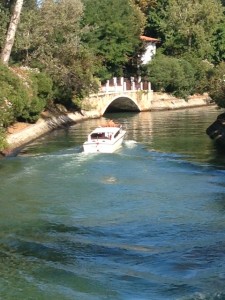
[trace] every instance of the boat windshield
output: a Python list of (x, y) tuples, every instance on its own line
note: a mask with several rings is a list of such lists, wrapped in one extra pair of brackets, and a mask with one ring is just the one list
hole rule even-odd
[(108, 135), (107, 137), (105, 133), (94, 133), (92, 134), (91, 135), (91, 139), (105, 139), (109, 138)]

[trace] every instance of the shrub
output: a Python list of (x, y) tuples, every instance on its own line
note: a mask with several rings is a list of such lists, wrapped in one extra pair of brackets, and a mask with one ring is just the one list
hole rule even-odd
[(51, 79), (47, 74), (43, 73), (32, 72), (31, 74), (31, 78), (32, 84), (33, 94), (35, 91), (36, 96), (40, 99), (42, 99), (46, 101), (47, 102), (51, 100), (53, 92), (52, 93), (53, 83)]
[(160, 54), (158, 54), (149, 64), (146, 69), (147, 78), (152, 84), (153, 90), (167, 92), (179, 97), (184, 97), (184, 98), (193, 93), (195, 84), (195, 74), (194, 70), (192, 66), (189, 62), (185, 60), (180, 58), (180, 59), (167, 56)]
[(2, 111), (0, 123), (1, 123), (1, 126), (7, 127), (23, 114), (24, 109), (29, 101), (29, 95), (28, 88), (23, 84), (21, 79), (16, 75), (8, 68), (5, 66), (0, 64), (0, 87), (1, 85), (0, 94), (0, 103)]
[(225, 63), (223, 62), (221, 62), (218, 66), (213, 69), (209, 74), (209, 94), (214, 101), (216, 102), (219, 107), (224, 108), (225, 108)]
[(3, 65), (0, 65), (0, 105), (2, 109), (2, 113), (0, 115), (0, 123), (2, 127), (6, 127), (16, 121), (20, 121), (35, 122), (39, 118), (40, 114), (46, 106), (51, 99), (52, 95), (52, 81), (46, 74), (37, 72), (37, 71), (31, 69), (21, 68), (16, 68), (10, 69)]
[(209, 81), (210, 75), (213, 71), (214, 66), (210, 63), (208, 61), (204, 61), (198, 58), (193, 55), (186, 54), (185, 56), (178, 58), (171, 57), (160, 54), (158, 54), (146, 68), (146, 73), (148, 77), (148, 80), (152, 82), (153, 89), (156, 91), (163, 91), (169, 93), (171, 93), (176, 96), (185, 98), (189, 95), (196, 93), (203, 93), (209, 91)]
[(33, 96), (31, 98), (29, 105), (27, 109), (27, 113), (25, 119), (29, 121), (30, 122), (34, 122), (39, 118), (40, 114), (46, 107), (52, 99), (52, 97), (53, 91), (52, 93), (53, 84), (51, 79), (47, 74), (43, 73), (31, 72), (30, 75), (31, 84), (32, 88), (32, 92)]
[(5, 137), (5, 130), (4, 132), (3, 128), (0, 128), (0, 151), (2, 151), (6, 146), (7, 145)]
[(207, 91), (208, 91), (209, 83), (208, 79), (209, 77), (210, 72), (213, 70), (214, 66), (206, 60), (203, 60), (197, 57), (192, 54), (187, 54), (182, 58), (185, 60), (191, 65), (194, 71), (194, 79), (193, 88), (195, 93), (199, 93), (201, 94)]

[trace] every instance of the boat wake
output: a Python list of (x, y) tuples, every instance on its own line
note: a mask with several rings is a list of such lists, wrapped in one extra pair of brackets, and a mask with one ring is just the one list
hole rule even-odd
[(124, 140), (124, 145), (128, 148), (133, 148), (137, 146), (135, 145), (139, 144), (134, 140), (126, 140), (125, 142)]

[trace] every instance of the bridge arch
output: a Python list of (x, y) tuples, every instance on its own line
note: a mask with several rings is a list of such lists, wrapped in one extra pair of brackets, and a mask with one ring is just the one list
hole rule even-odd
[(102, 110), (102, 115), (108, 112), (140, 112), (141, 110), (138, 104), (135, 100), (130, 97), (128, 97), (125, 95), (121, 95), (110, 99), (105, 105)]
[(103, 92), (95, 94), (90, 95), (82, 101), (82, 110), (95, 110), (97, 114), (101, 116), (107, 112), (111, 111), (119, 111), (117, 112), (126, 111), (138, 112), (143, 111), (148, 111), (151, 109), (151, 105), (153, 97), (153, 90), (128, 90), (130, 91), (107, 92)]

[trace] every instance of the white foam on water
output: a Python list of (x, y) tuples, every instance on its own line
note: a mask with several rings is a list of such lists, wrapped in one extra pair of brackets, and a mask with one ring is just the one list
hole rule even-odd
[(136, 146), (138, 143), (134, 140), (126, 140), (124, 143), (126, 147), (131, 148), (137, 147)]

